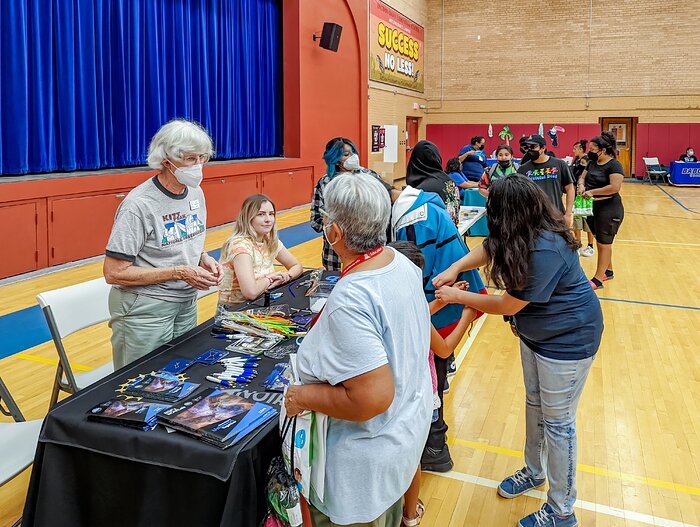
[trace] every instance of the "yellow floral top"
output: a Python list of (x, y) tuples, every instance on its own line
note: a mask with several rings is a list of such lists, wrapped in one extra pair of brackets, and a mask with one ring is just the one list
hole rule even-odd
[(284, 246), (279, 240), (277, 250), (270, 254), (266, 253), (264, 243), (254, 241), (247, 237), (239, 237), (231, 240), (226, 249), (226, 253), (222, 252), (220, 259), (223, 269), (223, 279), (219, 289), (219, 304), (231, 305), (240, 303), (246, 300), (241, 290), (233, 264), (235, 257), (241, 254), (248, 254), (253, 260), (254, 279), (258, 279), (274, 273), (274, 263), (280, 251)]

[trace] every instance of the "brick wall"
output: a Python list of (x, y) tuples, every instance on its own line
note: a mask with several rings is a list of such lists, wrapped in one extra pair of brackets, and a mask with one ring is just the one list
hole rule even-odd
[[(425, 128), (426, 124), (425, 113), (424, 109), (414, 109), (414, 104), (426, 106), (427, 102), (425, 94), (370, 81), (368, 95), (368, 143), (371, 148), (371, 126), (393, 124), (398, 125), (400, 143), (404, 140), (406, 129), (406, 117), (415, 117), (420, 119), (419, 139), (424, 139), (426, 135)], [(370, 147), (368, 155), (368, 167), (377, 172), (387, 181), (397, 181), (405, 177), (406, 155), (405, 145), (399, 144), (397, 163), (383, 163), (383, 152), (372, 153)], [(382, 0), (388, 5), (395, 9), (400, 13), (426, 28), (427, 20), (428, 0)], [(428, 61), (426, 49), (425, 63), (427, 67)], [(430, 81), (426, 76), (426, 82)]]
[[(500, 121), (527, 122), (541, 120), (565, 120), (569, 122), (596, 122), (600, 116), (627, 115), (640, 117), (640, 121), (700, 120), (700, 32), (697, 28), (698, 2), (642, 0), (593, 1), (589, 76), (589, 3), (549, 0), (545, 2), (471, 2), (461, 0), (427, 0), (426, 53), (426, 92), (431, 122), (480, 122), (469, 114), (501, 114)], [(553, 111), (557, 116), (542, 115)]]

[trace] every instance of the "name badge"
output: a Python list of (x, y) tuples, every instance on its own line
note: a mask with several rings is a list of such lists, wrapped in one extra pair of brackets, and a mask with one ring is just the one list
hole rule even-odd
[(196, 200), (192, 200), (189, 202), (190, 210), (194, 211), (200, 208), (200, 204), (199, 199), (194, 199)]

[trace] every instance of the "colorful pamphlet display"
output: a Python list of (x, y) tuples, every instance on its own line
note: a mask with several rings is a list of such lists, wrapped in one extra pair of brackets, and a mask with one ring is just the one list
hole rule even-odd
[(193, 436), (205, 442), (221, 448), (227, 448), (233, 445), (277, 415), (277, 411), (266, 404), (250, 401), (234, 394), (230, 391), (217, 389), (207, 389), (186, 399), (169, 409), (159, 413), (159, 421), (167, 426)]

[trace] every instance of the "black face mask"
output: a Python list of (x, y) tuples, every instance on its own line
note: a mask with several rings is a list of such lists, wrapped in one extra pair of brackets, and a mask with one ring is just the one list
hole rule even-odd
[(501, 168), (505, 169), (510, 166), (511, 162), (510, 160), (499, 160), (498, 163)]
[(533, 150), (529, 150), (530, 158), (533, 162), (539, 158), (541, 152), (539, 151)]
[(598, 161), (599, 155), (599, 153), (595, 152), (591, 152), (589, 151), (587, 155), (590, 161), (594, 163)]

